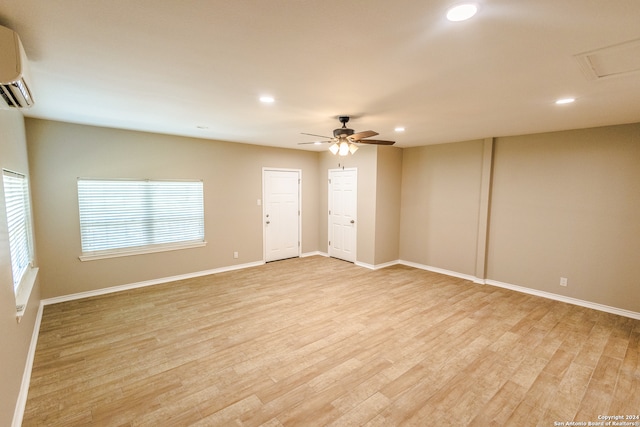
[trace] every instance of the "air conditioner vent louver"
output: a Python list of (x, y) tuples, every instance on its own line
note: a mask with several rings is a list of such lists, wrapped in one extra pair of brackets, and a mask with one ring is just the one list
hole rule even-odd
[(34, 104), (33, 97), (29, 85), (28, 61), (18, 34), (8, 28), (0, 26), (0, 108), (28, 108)]
[(33, 105), (33, 99), (29, 90), (23, 80), (21, 80), (16, 82), (8, 84), (0, 84), (0, 95), (9, 107), (18, 108), (27, 108)]

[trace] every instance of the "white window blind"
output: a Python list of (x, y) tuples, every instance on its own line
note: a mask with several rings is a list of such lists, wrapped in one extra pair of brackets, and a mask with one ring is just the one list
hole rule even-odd
[(204, 242), (204, 218), (203, 185), (202, 181), (109, 180), (79, 178), (78, 183), (78, 194), (82, 249), (83, 255), (105, 252), (124, 252), (134, 249), (149, 249), (149, 251), (177, 244)]
[(3, 179), (10, 252), (14, 291), (17, 293), (22, 279), (32, 261), (32, 254), (30, 208), (28, 185), (27, 179), (24, 175), (13, 172), (7, 170), (3, 170)]

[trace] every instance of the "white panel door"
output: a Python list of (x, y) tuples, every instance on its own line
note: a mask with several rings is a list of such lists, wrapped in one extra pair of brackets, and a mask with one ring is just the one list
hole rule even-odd
[(300, 171), (290, 170), (274, 170), (264, 169), (263, 174), (263, 214), (265, 249), (265, 262), (295, 257), (299, 256), (300, 246), (300, 240), (299, 236), (300, 230)]
[(343, 169), (329, 170), (329, 256), (352, 262), (356, 261), (356, 247), (357, 227), (356, 218), (357, 196), (357, 169)]

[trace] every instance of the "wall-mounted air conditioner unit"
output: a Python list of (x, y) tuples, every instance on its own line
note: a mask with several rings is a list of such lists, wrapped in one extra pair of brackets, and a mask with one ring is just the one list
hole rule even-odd
[(0, 26), (0, 108), (26, 108), (31, 106), (34, 102), (29, 86), (28, 67), (27, 58), (21, 42), (17, 33), (10, 29)]

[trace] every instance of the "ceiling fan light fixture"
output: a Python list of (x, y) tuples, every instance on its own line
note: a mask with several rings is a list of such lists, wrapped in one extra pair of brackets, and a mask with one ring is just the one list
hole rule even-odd
[(361, 144), (385, 145), (387, 146), (395, 144), (395, 141), (371, 139), (367, 139), (379, 134), (371, 130), (361, 131), (356, 133), (353, 129), (346, 128), (346, 124), (349, 120), (349, 116), (340, 116), (339, 119), (343, 126), (333, 131), (333, 137), (326, 136), (309, 133), (301, 133), (305, 135), (329, 139), (326, 141), (320, 141), (302, 142), (298, 144), (307, 144), (330, 143), (329, 150), (333, 155), (347, 156), (356, 152)]
[(349, 153), (349, 143), (345, 141), (343, 141), (339, 143), (339, 149), (338, 154), (341, 156), (347, 156)]
[(449, 21), (456, 22), (463, 21), (469, 19), (475, 15), (478, 10), (478, 6), (473, 3), (465, 3), (456, 5), (448, 9), (446, 16)]

